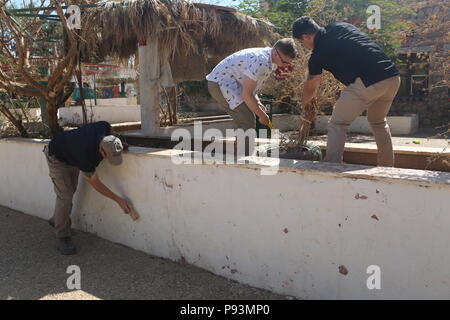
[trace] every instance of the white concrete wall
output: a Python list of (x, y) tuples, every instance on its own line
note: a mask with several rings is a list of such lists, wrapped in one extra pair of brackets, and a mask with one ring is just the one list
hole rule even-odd
[[(142, 119), (139, 110), (139, 106), (124, 106), (101, 105), (103, 106), (88, 107), (88, 116), (94, 115), (94, 121), (105, 120), (111, 123), (134, 122), (138, 122)], [(387, 120), (390, 126), (391, 133), (394, 135), (403, 135), (414, 134), (418, 129), (418, 115), (411, 115), (409, 116), (402, 116), (388, 117)], [(288, 114), (275, 114), (273, 117), (273, 126), (283, 132), (294, 130), (300, 120), (300, 116)], [(63, 124), (82, 124), (82, 112), (80, 106), (60, 108), (58, 112)], [(233, 123), (231, 119), (213, 120), (203, 121), (204, 129), (215, 128), (221, 130), (224, 135), (226, 129), (238, 128)], [(349, 132), (372, 134), (366, 117), (361, 116), (354, 121), (349, 128)], [(330, 116), (318, 116), (315, 124), (314, 131), (318, 133), (327, 133), (327, 124)], [(172, 127), (167, 127), (161, 128), (158, 134), (160, 136), (170, 136), (173, 131), (180, 127), (184, 127), (193, 132), (193, 124), (179, 124)]]
[[(92, 121), (97, 121), (104, 120), (110, 123), (137, 122), (140, 121), (140, 106), (120, 106), (106, 105), (91, 107), (87, 104), (87, 108), (88, 121), (92, 116)], [(81, 106), (72, 106), (70, 107), (63, 107), (58, 110), (58, 117), (62, 125), (71, 124), (83, 124), (82, 110)]]
[[(343, 166), (308, 162), (283, 161), (279, 174), (262, 177), (259, 165), (221, 165), (215, 164), (173, 165), (168, 151), (133, 148), (124, 157), (124, 165), (114, 168), (103, 162), (97, 170), (101, 179), (116, 192), (131, 199), (141, 216), (141, 220), (134, 222), (121, 212), (116, 204), (98, 194), (81, 179), (74, 207), (73, 218), (76, 228), (96, 234), (101, 237), (161, 257), (177, 260), (182, 260), (228, 278), (257, 287), (300, 298), (343, 299), (450, 298), (450, 250), (450, 214), (450, 174), (427, 171), (367, 167), (352, 165)], [(12, 140), (0, 140), (0, 204), (45, 219), (51, 216), (55, 197), (42, 151), (43, 143), (30, 140), (16, 139)], [(368, 290), (366, 268), (371, 265), (378, 265), (381, 269), (381, 290)], [(338, 272), (342, 264), (348, 271), (347, 276)]]
[[(129, 97), (125, 98), (119, 98), (101, 99), (97, 99), (97, 105), (100, 106), (120, 106), (133, 105), (131, 106), (137, 105), (137, 98), (135, 97)], [(95, 104), (95, 100), (93, 99), (85, 99), (85, 101), (86, 105), (90, 105), (94, 106)]]
[[(413, 114), (406, 116), (397, 116), (387, 117), (387, 121), (390, 127), (391, 134), (396, 135), (405, 135), (414, 134), (418, 129), (419, 122), (417, 114)], [(360, 116), (353, 121), (349, 128), (348, 132), (353, 133), (357, 133), (372, 134), (366, 116)], [(326, 133), (327, 131), (328, 122), (331, 116), (326, 116), (322, 115), (317, 117), (315, 124), (314, 131), (320, 133)]]

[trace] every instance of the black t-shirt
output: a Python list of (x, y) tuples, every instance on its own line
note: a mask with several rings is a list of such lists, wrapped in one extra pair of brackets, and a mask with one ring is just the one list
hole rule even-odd
[(345, 85), (352, 84), (359, 76), (366, 87), (399, 74), (395, 65), (387, 55), (383, 52), (379, 46), (370, 39), (367, 35), (351, 24), (337, 22), (320, 29), (314, 40), (314, 48), (309, 61), (309, 71), (310, 75), (318, 75), (322, 73), (322, 68), (332, 73), (334, 77)]
[(101, 121), (85, 125), (77, 129), (66, 131), (55, 137), (49, 144), (49, 155), (55, 156), (58, 160), (78, 168), (82, 171), (89, 174), (95, 172), (96, 168), (103, 159), (99, 152), (99, 145), (104, 136), (111, 135), (111, 127), (109, 123), (104, 121)]

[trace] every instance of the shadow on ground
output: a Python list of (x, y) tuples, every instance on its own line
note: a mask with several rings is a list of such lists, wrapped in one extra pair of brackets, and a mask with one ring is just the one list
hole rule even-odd
[[(56, 251), (53, 230), (46, 221), (0, 206), (0, 241), (2, 245), (0, 251), (0, 300), (21, 299), (187, 299), (284, 299), (285, 297), (273, 294), (267, 291), (252, 288), (224, 278), (190, 265), (177, 263), (167, 260), (153, 257), (144, 253), (104, 240), (90, 234), (77, 231), (73, 238), (79, 250), (76, 256), (62, 256)], [(81, 270), (81, 290), (71, 292), (65, 285), (69, 276), (66, 271), (69, 265), (78, 265)]]

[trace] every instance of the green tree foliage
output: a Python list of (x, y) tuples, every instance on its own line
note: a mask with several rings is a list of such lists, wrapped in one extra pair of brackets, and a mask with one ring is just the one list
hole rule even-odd
[[(366, 0), (337, 0), (333, 1), (327, 0), (305, 0), (301, 1), (293, 0), (244, 0), (237, 7), (240, 11), (256, 18), (266, 19), (275, 25), (278, 32), (283, 36), (291, 36), (291, 27), (293, 22), (299, 17), (305, 15), (310, 16), (322, 25), (338, 21), (351, 23), (365, 32), (381, 46), (391, 58), (396, 58), (396, 52), (405, 39), (408, 32), (415, 25), (410, 21), (415, 12), (402, 1), (384, 0), (373, 0), (369, 2)], [(378, 5), (381, 9), (381, 30), (369, 30), (367, 27), (367, 19), (371, 14), (366, 12), (369, 5)]]
[(308, 1), (278, 0), (243, 0), (237, 7), (238, 10), (243, 13), (253, 17), (267, 20), (274, 24), (278, 33), (284, 36), (289, 36), (291, 33), (291, 28), (293, 21), (299, 17), (306, 14), (306, 10)]
[(291, 27), (293, 22), (299, 17), (306, 14), (306, 10), (308, 1), (278, 0), (244, 0), (239, 9), (252, 16), (266, 19), (275, 25), (278, 33), (287, 36), (291, 34)]
[[(309, 2), (307, 10), (312, 17), (317, 17), (320, 23), (325, 24), (336, 21), (348, 22), (354, 25), (370, 36), (391, 58), (396, 59), (398, 51), (407, 34), (414, 26), (412, 19), (415, 13), (411, 8), (402, 1), (382, 0), (373, 0), (369, 2), (365, 0), (339, 0), (333, 1), (317, 0), (313, 0)], [(366, 12), (369, 5), (378, 5), (381, 10), (381, 29), (377, 30), (369, 30), (367, 27), (367, 20), (371, 14)]]

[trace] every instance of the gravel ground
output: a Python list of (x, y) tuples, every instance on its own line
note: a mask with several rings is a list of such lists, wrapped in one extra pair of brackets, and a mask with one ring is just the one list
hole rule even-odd
[[(237, 299), (274, 300), (285, 299), (286, 297), (273, 294), (267, 291), (254, 288), (229, 280), (188, 264), (181, 264), (149, 255), (99, 238), (91, 234), (76, 231), (73, 239), (80, 252), (73, 256), (63, 256), (56, 251), (53, 229), (48, 225), (47, 221), (0, 206), (0, 296), (0, 300), (31, 299), (71, 300), (86, 299), (170, 299), (190, 300), (217, 299), (232, 300)], [(81, 271), (81, 290), (69, 290), (66, 285), (67, 279), (72, 275), (65, 273), (69, 265), (78, 265)]]

